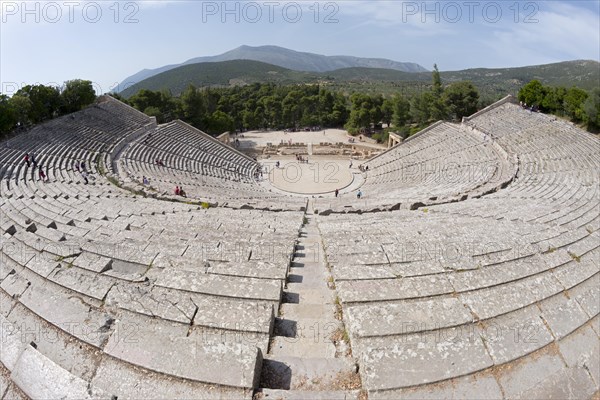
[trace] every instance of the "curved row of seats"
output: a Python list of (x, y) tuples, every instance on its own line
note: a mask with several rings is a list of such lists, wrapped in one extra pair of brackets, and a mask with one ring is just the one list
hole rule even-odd
[[(105, 98), (83, 111), (51, 121), (0, 145), (2, 176), (0, 198), (0, 322), (2, 341), (0, 348), (0, 398), (168, 398), (251, 398), (260, 376), (262, 353), (266, 353), (275, 315), (302, 220), (303, 212), (276, 213), (254, 210), (202, 209), (198, 205), (158, 201), (133, 194), (108, 182), (98, 169), (109, 168), (121, 143), (136, 132), (152, 132), (156, 126), (153, 120), (113, 99)], [(24, 163), (24, 153), (35, 154), (37, 167)], [(47, 173), (44, 181), (39, 174), (39, 166)]]
[(418, 205), (429, 205), (463, 200), (470, 197), (479, 197), (507, 185), (512, 179), (516, 171), (515, 161), (489, 136), (467, 126), (443, 122), (438, 122), (410, 138), (403, 143), (379, 155), (363, 164), (365, 182), (361, 188), (364, 200), (357, 202), (352, 193), (346, 194), (334, 200), (326, 199), (319, 200), (316, 207), (320, 210), (330, 210), (337, 212), (375, 211), (386, 209), (411, 209)]
[(598, 138), (553, 117), (527, 111), (507, 99), (465, 121), (470, 128), (487, 132), (517, 162), (518, 173), (506, 188), (464, 201), (422, 207), (415, 211), (321, 217), (319, 223), (355, 355), (359, 360), (363, 385), (372, 399), (429, 398), (593, 398), (600, 388), (600, 144)]
[(172, 194), (175, 186), (183, 187), (188, 197), (207, 202), (230, 206), (236, 208), (244, 205), (260, 208), (298, 210), (305, 207), (305, 200), (271, 192), (256, 182), (255, 173), (260, 167), (256, 161), (230, 147), (223, 144), (206, 134), (181, 121), (175, 121), (159, 126), (131, 143), (118, 160), (121, 178), (125, 178), (137, 183), (137, 188), (144, 190), (143, 177), (148, 180), (145, 190), (157, 192), (164, 196)]

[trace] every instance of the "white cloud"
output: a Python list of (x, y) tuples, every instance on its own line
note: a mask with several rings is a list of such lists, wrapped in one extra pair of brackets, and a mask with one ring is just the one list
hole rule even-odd
[(544, 2), (535, 18), (538, 22), (532, 23), (526, 23), (522, 22), (510, 25), (493, 31), (493, 43), (506, 54), (519, 54), (528, 59), (536, 58), (541, 60), (556, 61), (567, 59), (577, 59), (584, 58), (600, 60), (600, 24), (597, 13), (588, 9), (577, 7), (562, 2)]

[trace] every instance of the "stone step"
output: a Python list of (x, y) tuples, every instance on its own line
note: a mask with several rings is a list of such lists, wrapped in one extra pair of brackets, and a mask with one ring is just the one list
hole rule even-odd
[(358, 400), (361, 392), (358, 390), (319, 391), (297, 390), (266, 389), (262, 389), (258, 392), (263, 400), (304, 400), (308, 399), (313, 400)]
[(286, 316), (275, 319), (273, 334), (276, 336), (281, 336), (290, 339), (291, 342), (297, 338), (319, 338), (319, 340), (331, 340), (332, 336), (336, 335), (343, 327), (342, 322), (331, 318), (322, 319), (316, 318), (312, 318), (294, 319)]
[(253, 389), (258, 382), (262, 361), (261, 352), (248, 337), (236, 336), (230, 338), (214, 337), (202, 331), (191, 329), (186, 325), (141, 316), (123, 312), (115, 325), (114, 331), (105, 347), (104, 351), (111, 356), (140, 367), (176, 377), (204, 383), (241, 389)]
[[(313, 358), (317, 357), (334, 358), (336, 353), (336, 347), (332, 340), (328, 337), (323, 338), (321, 329), (317, 321), (316, 326), (312, 326), (304, 327), (306, 332), (304, 337), (291, 337), (275, 336), (272, 340), (270, 347), (270, 354), (277, 356), (284, 356), (306, 358)], [(332, 334), (335, 329), (332, 324)]]
[(263, 360), (263, 369), (260, 384), (262, 388), (274, 389), (310, 391), (332, 391), (360, 389), (360, 377), (358, 373), (358, 367), (354, 359), (348, 358), (303, 358), (284, 356), (269, 356)]
[(327, 277), (325, 268), (323, 266), (319, 266), (317, 271), (313, 271), (318, 267), (303, 268), (290, 268), (289, 275), (288, 273), (287, 281), (293, 283), (302, 283), (308, 286), (322, 286), (326, 291), (327, 287)]
[(319, 304), (333, 304), (335, 299), (334, 292), (332, 291), (324, 291), (321, 289), (310, 289), (301, 283), (288, 283), (285, 291), (283, 295), (283, 302), (286, 303)]
[(330, 319), (334, 319), (335, 310), (332, 304), (322, 304), (301, 303), (299, 304), (282, 304), (280, 308), (280, 315), (288, 319), (294, 320), (317, 319), (322, 321), (326, 321)]
[(102, 399), (111, 397), (109, 393), (105, 393), (101, 390), (90, 385), (85, 380), (73, 375), (68, 371), (62, 368), (51, 360), (40, 353), (32, 347), (27, 347), (20, 356), (11, 374), (12, 381), (30, 398), (43, 398), (47, 399), (56, 398), (91, 399)]
[(204, 400), (209, 399), (235, 399), (252, 400), (252, 390), (226, 387), (220, 387), (204, 383), (181, 379), (174, 379), (170, 376), (162, 374), (125, 363), (108, 356), (104, 356), (99, 364), (98, 368), (92, 382), (94, 386), (108, 391), (118, 398), (127, 399), (163, 399), (172, 397), (175, 392), (179, 398)]

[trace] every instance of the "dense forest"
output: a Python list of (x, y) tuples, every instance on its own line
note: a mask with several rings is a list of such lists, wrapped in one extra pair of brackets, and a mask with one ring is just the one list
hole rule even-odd
[[(345, 95), (314, 84), (281, 85), (273, 83), (261, 83), (225, 88), (197, 88), (190, 84), (179, 96), (173, 96), (170, 92), (142, 89), (126, 100), (115, 93), (111, 95), (147, 114), (156, 117), (159, 124), (179, 118), (208, 133), (215, 135), (228, 131), (241, 131), (259, 129), (301, 129), (305, 127), (335, 127), (347, 129), (351, 134), (367, 133), (384, 142), (390, 130), (406, 135), (413, 134), (436, 120), (459, 120), (490, 104), (492, 100), (481, 100), (478, 90), (471, 82), (463, 81), (443, 85), (438, 68), (434, 66), (431, 81), (421, 92), (404, 95), (399, 93), (389, 96), (357, 92)], [(77, 111), (92, 103), (96, 98), (91, 81), (77, 79), (65, 82), (62, 88), (42, 85), (28, 85), (20, 89), (11, 97), (0, 95), (0, 136), (17, 129), (24, 129), (49, 119)], [(576, 87), (545, 86), (535, 79), (521, 88), (518, 95), (520, 101), (543, 112), (552, 113), (586, 127), (589, 131), (597, 132), (600, 126), (600, 87), (589, 92)]]
[(197, 88), (191, 84), (176, 98), (167, 91), (154, 91), (143, 89), (127, 99), (114, 96), (151, 116), (155, 116), (160, 123), (179, 118), (210, 134), (219, 134), (226, 131), (239, 131), (259, 129), (299, 129), (313, 126), (346, 128), (351, 134), (374, 133), (376, 139), (385, 140), (387, 131), (380, 128), (393, 125), (395, 130), (409, 134), (419, 130), (431, 122), (441, 119), (459, 120), (464, 116), (472, 114), (481, 106), (477, 89), (470, 82), (457, 82), (443, 87), (438, 69), (434, 68), (432, 83), (421, 92), (408, 97), (398, 94), (386, 97), (380, 94), (353, 93), (347, 96), (315, 84), (278, 85), (273, 83), (256, 83), (240, 87), (222, 88)]

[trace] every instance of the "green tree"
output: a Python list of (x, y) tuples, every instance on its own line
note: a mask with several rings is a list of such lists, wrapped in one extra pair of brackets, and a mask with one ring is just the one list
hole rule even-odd
[(392, 121), (396, 129), (399, 129), (409, 123), (410, 119), (410, 103), (403, 95), (399, 94), (394, 97), (393, 102), (393, 117)]
[(27, 123), (37, 124), (41, 122), (52, 118), (58, 114), (61, 103), (60, 93), (58, 88), (44, 85), (27, 85), (15, 92), (15, 96), (20, 96), (28, 98), (32, 104), (27, 116), (28, 119)]
[(583, 106), (588, 96), (587, 92), (583, 90), (576, 87), (571, 87), (567, 92), (564, 99), (564, 104), (565, 114), (570, 117), (573, 122), (580, 122), (584, 120), (585, 114)]
[(434, 68), (432, 74), (432, 80), (431, 101), (429, 107), (429, 113), (431, 118), (435, 120), (442, 120), (447, 119), (448, 115), (448, 111), (445, 103), (443, 98), (444, 90), (442, 85), (441, 76), (438, 69), (437, 64), (434, 64)]
[(439, 72), (437, 64), (434, 64), (434, 68), (432, 74), (432, 79), (433, 83), (432, 88), (432, 93), (435, 99), (441, 99), (443, 93), (443, 89), (440, 72)]
[(151, 117), (156, 117), (158, 121), (162, 119), (162, 113), (160, 109), (158, 107), (154, 106), (148, 106), (143, 112), (147, 115)]
[(518, 99), (523, 102), (529, 106), (537, 105), (541, 105), (543, 101), (546, 94), (546, 90), (539, 80), (533, 80), (521, 88), (518, 94)]
[(217, 110), (208, 118), (206, 131), (213, 135), (219, 135), (225, 132), (234, 130), (235, 126), (233, 118), (221, 111)]
[(465, 116), (473, 115), (477, 110), (479, 99), (479, 93), (473, 84), (467, 81), (451, 83), (445, 90), (443, 96), (445, 104), (451, 117), (459, 122)]
[(425, 92), (414, 96), (411, 102), (411, 107), (410, 107), (412, 119), (419, 125), (423, 125), (427, 123), (431, 120), (430, 105), (433, 101), (433, 95), (429, 92)]
[(583, 109), (585, 113), (585, 120), (589, 131), (596, 132), (600, 129), (600, 88), (595, 88), (586, 100), (583, 105)]
[(0, 95), (0, 135), (6, 134), (12, 130), (15, 126), (17, 122), (17, 116), (15, 111), (14, 106), (11, 102), (8, 96), (4, 95)]
[(355, 93), (350, 96), (350, 100), (352, 105), (346, 128), (351, 134), (356, 134), (362, 130), (369, 129), (372, 122), (377, 113), (376, 110), (376, 106), (373, 100), (369, 95), (360, 93)]
[(206, 106), (204, 97), (201, 94), (196, 87), (190, 84), (180, 96), (182, 112), (182, 116), (184, 120), (193, 126), (199, 129), (202, 129), (206, 115)]
[(9, 103), (14, 112), (14, 116), (17, 125), (18, 124), (21, 126), (28, 126), (30, 123), (29, 116), (33, 107), (32, 101), (27, 97), (20, 95), (15, 94), (10, 98)]
[(554, 114), (563, 115), (564, 113), (564, 99), (567, 92), (566, 88), (562, 87), (544, 87), (544, 97), (540, 105), (541, 110), (545, 112), (556, 113)]
[(381, 106), (382, 118), (382, 122), (388, 126), (388, 128), (391, 124), (393, 119), (394, 113), (394, 101), (393, 99), (385, 98)]
[(61, 101), (62, 99), (61, 110), (62, 114), (72, 113), (81, 110), (86, 106), (93, 103), (96, 99), (96, 95), (91, 81), (87, 80), (76, 79), (65, 82), (65, 86), (61, 94)]

